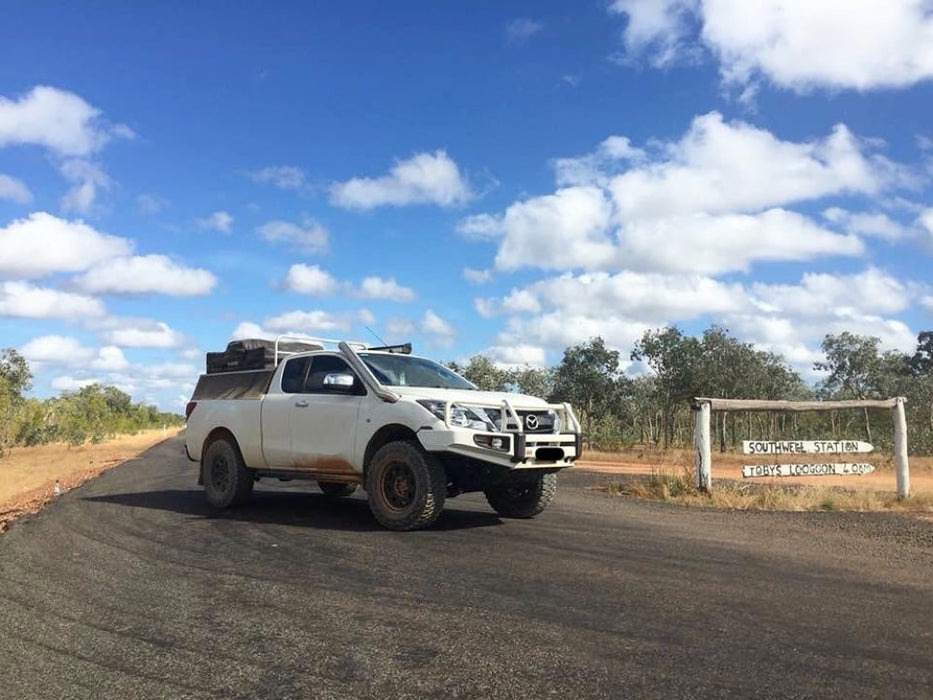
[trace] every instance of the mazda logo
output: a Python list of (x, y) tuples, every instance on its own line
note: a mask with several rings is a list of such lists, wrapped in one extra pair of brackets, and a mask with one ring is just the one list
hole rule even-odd
[(533, 415), (528, 415), (525, 419), (525, 427), (530, 430), (535, 430), (538, 426), (538, 420), (537, 416), (532, 414)]

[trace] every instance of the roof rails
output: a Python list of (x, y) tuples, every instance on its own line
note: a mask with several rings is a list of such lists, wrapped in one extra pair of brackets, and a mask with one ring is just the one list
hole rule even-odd
[(300, 335), (288, 334), (283, 334), (276, 337), (274, 349), (275, 353), (274, 360), (274, 365), (278, 367), (280, 355), (283, 358), (297, 353), (278, 349), (280, 342), (284, 340), (294, 341), (307, 344), (314, 347), (308, 349), (321, 349), (328, 345), (337, 345), (342, 342), (347, 342), (348, 345), (355, 349), (365, 350), (369, 347), (367, 343), (356, 341), (343, 341), (335, 339), (331, 339)]

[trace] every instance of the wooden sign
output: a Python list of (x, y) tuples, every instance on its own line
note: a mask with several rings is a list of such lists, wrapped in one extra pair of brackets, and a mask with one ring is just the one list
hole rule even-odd
[(792, 477), (838, 475), (861, 475), (875, 471), (875, 467), (867, 463), (814, 463), (810, 464), (781, 464), (747, 465), (742, 469), (743, 478), (770, 477)]
[(873, 446), (869, 443), (861, 441), (847, 440), (786, 440), (784, 441), (743, 441), (743, 453), (761, 455), (792, 454), (832, 454), (855, 453), (869, 453), (873, 451)]

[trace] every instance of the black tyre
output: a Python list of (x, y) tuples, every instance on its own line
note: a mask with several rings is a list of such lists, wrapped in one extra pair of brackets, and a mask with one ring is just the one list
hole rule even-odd
[(208, 503), (217, 508), (226, 508), (243, 504), (248, 501), (253, 489), (254, 480), (252, 470), (246, 467), (239, 449), (235, 442), (227, 438), (220, 438), (210, 443), (203, 456), (204, 482), (205, 493)]
[(358, 488), (358, 484), (350, 484), (335, 482), (318, 482), (318, 485), (324, 495), (334, 498), (341, 497), (346, 497), (350, 496), (356, 492)]
[(500, 516), (514, 518), (531, 518), (542, 512), (552, 502), (557, 490), (557, 473), (548, 473), (485, 491), (486, 499), (492, 507)]
[(426, 527), (435, 521), (443, 508), (446, 494), (446, 476), (442, 465), (432, 456), (411, 442), (397, 441), (385, 445), (376, 452), (369, 466), (366, 484), (370, 509), (379, 523), (387, 528), (395, 530), (412, 530)]

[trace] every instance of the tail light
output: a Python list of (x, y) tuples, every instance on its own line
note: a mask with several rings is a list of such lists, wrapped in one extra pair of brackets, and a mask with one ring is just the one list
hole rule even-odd
[(197, 404), (197, 401), (189, 401), (186, 406), (185, 414), (185, 418), (186, 422), (187, 422), (195, 408)]

